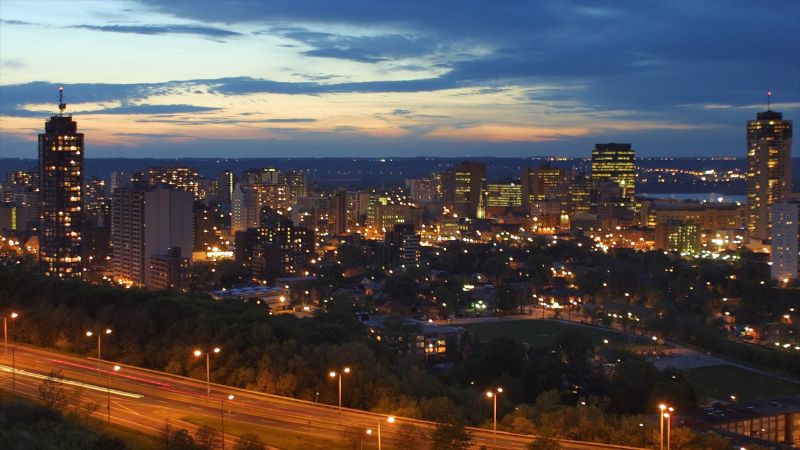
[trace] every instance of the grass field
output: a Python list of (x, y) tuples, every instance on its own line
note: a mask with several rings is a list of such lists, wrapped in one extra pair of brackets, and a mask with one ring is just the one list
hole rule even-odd
[(475, 334), (485, 341), (500, 336), (508, 336), (513, 337), (534, 347), (540, 347), (552, 345), (557, 337), (564, 332), (572, 330), (579, 330), (590, 336), (597, 348), (607, 345), (613, 347), (634, 350), (647, 349), (652, 350), (655, 346), (645, 338), (636, 338), (598, 328), (575, 325), (546, 319), (544, 320), (525, 320), (468, 324), (464, 326), (468, 331)]
[[(240, 424), (226, 421), (225, 426), (226, 435), (234, 435), (239, 436), (248, 433), (256, 435), (266, 444), (272, 447), (277, 447), (288, 450), (347, 450), (351, 448), (342, 443), (310, 434), (279, 430), (267, 427), (260, 427)], [(203, 416), (188, 416), (181, 419), (187, 422), (200, 426), (205, 425), (219, 430), (220, 421)]]
[(692, 384), (700, 401), (707, 400), (730, 401), (730, 396), (734, 395), (738, 401), (748, 401), (773, 398), (779, 396), (800, 395), (800, 384), (787, 382), (732, 366), (712, 366), (687, 370), (686, 375)]

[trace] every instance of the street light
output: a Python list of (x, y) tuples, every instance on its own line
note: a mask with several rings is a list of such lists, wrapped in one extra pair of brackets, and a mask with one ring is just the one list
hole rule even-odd
[[(378, 450), (382, 450), (382, 445), (381, 428), (382, 420), (379, 419), (377, 423), (377, 432), (378, 446)], [(396, 419), (394, 416), (388, 416), (386, 419), (387, 423), (391, 424), (395, 423)], [(371, 435), (372, 434), (372, 430), (371, 429), (367, 429), (366, 431), (367, 435)]]
[[(110, 328), (106, 328), (104, 333), (96, 333), (97, 337), (97, 345), (98, 355), (97, 357), (98, 361), (102, 361), (102, 344), (101, 342), (102, 334), (109, 335), (113, 332)], [(92, 331), (86, 331), (85, 335), (88, 337), (91, 337), (96, 334)]]
[[(107, 382), (107, 413), (108, 423), (111, 424), (111, 408), (110, 399), (111, 377), (112, 371), (108, 369), (107, 374), (108, 377)], [(113, 365), (113, 372), (119, 372), (121, 368), (119, 365)]]
[(328, 376), (331, 378), (338, 378), (338, 413), (341, 417), (342, 401), (342, 374), (349, 374), (352, 370), (348, 367), (344, 367), (340, 372), (330, 371)]
[(19, 316), (17, 312), (12, 312), (9, 314), (3, 314), (4, 340), (4, 351), (7, 357), (8, 349), (8, 318), (10, 317), (12, 320), (12, 327), (13, 325), (13, 320)]
[(226, 397), (224, 395), (221, 399), (221, 408), (220, 412), (221, 416), (221, 424), (222, 446), (222, 450), (224, 450), (225, 446), (225, 441), (224, 418), (224, 403), (227, 397), (227, 400), (232, 400), (235, 398), (234, 395), (230, 394)]
[[(207, 397), (210, 397), (210, 355), (212, 352), (204, 352), (196, 348), (193, 353), (195, 357), (201, 357), (204, 353), (206, 357), (206, 371)], [(213, 349), (213, 354), (219, 354), (221, 350), (218, 346)]]
[(497, 416), (497, 397), (503, 392), (503, 388), (499, 387), (492, 391), (486, 391), (486, 397), (492, 399), (493, 403), (493, 447), (496, 448)]
[(664, 422), (666, 418), (667, 427), (666, 425), (667, 430), (666, 449), (669, 450), (670, 442), (670, 423), (671, 414), (674, 410), (674, 408), (668, 405), (662, 403), (658, 407), (660, 411), (659, 413), (660, 423), (660, 440), (659, 449), (662, 450), (664, 449)]

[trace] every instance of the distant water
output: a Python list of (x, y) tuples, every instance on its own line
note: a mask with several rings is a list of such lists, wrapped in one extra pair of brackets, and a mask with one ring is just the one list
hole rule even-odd
[(733, 195), (721, 193), (706, 193), (670, 193), (644, 194), (649, 198), (655, 198), (668, 199), (680, 201), (689, 200), (703, 202), (726, 202), (731, 203), (735, 202), (746, 203), (746, 195)]

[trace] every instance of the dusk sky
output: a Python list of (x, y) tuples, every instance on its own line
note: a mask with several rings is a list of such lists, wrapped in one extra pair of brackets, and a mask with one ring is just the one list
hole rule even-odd
[(67, 106), (86, 135), (86, 157), (491, 156), (589, 155), (595, 142), (630, 142), (641, 156), (745, 156), (745, 122), (766, 107), (766, 91), (773, 91), (773, 108), (796, 122), (800, 119), (800, 2), (796, 1), (484, 1), (190, 1), (0, 1), (0, 157), (36, 157), (36, 137), (48, 116), (57, 112), (58, 86), (64, 85)]

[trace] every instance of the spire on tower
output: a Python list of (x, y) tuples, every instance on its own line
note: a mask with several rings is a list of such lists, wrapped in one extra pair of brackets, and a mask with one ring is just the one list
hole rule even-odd
[(772, 91), (768, 91), (767, 94), (767, 111), (770, 111), (770, 104), (772, 93)]
[(59, 88), (59, 104), (60, 116), (63, 116), (63, 111), (66, 109), (66, 105), (63, 100), (63, 90), (64, 90), (63, 86)]

